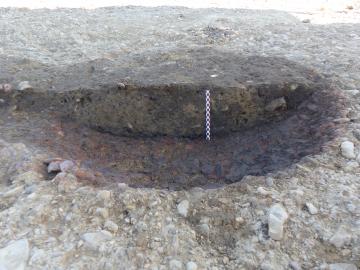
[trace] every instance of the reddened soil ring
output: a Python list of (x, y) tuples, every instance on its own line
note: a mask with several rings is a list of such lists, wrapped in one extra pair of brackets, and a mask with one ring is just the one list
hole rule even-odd
[[(208, 66), (205, 61), (194, 62), (184, 74), (178, 74), (169, 67), (166, 79), (161, 77), (164, 67), (154, 66), (154, 73), (159, 75), (159, 84), (150, 84), (135, 82), (102, 84), (99, 89), (80, 89), (64, 91), (40, 91), (36, 89), (22, 92), (1, 94), (7, 106), (2, 107), (2, 116), (7, 118), (1, 134), (11, 140), (17, 139), (45, 149), (53, 155), (75, 160), (86, 170), (96, 172), (98, 184), (113, 184), (124, 182), (134, 187), (145, 187), (175, 189), (186, 189), (197, 186), (206, 187), (216, 187), (239, 181), (246, 175), (264, 175), (287, 169), (304, 157), (320, 153), (336, 136), (341, 125), (334, 119), (343, 117), (344, 98), (329, 84), (325, 78), (314, 71), (292, 62), (278, 58), (224, 56)], [(211, 117), (212, 139), (210, 143), (204, 140), (204, 89), (211, 89)], [(183, 78), (201, 66), (215, 68), (212, 72), (206, 71), (207, 81), (204, 74), (192, 75), (191, 82), (168, 83), (176, 76)], [(146, 79), (150, 76), (143, 72), (139, 74)], [(12, 111), (15, 105), (16, 113)]]

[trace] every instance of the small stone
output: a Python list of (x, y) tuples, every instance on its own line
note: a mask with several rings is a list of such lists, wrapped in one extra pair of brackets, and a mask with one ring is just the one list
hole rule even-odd
[(60, 172), (62, 173), (57, 174), (52, 181), (56, 183), (57, 183), (59, 192), (66, 193), (75, 190), (78, 186), (77, 178), (73, 175), (68, 173)]
[(305, 19), (301, 21), (304, 23), (310, 23), (310, 19)]
[(357, 268), (354, 264), (344, 263), (337, 263), (333, 264), (330, 264), (329, 266), (329, 270), (357, 270)]
[(235, 222), (238, 224), (240, 224), (240, 225), (245, 223), (245, 221), (243, 217), (239, 216), (235, 218)]
[(360, 129), (357, 129), (353, 131), (353, 135), (359, 142), (360, 140)]
[(128, 184), (124, 183), (118, 183), (118, 187), (120, 191), (124, 191), (128, 188)]
[(104, 224), (104, 228), (115, 233), (117, 232), (119, 228), (117, 224), (114, 222), (110, 220), (107, 220)]
[(59, 165), (61, 171), (64, 172), (72, 172), (75, 168), (76, 166), (74, 162), (70, 160), (66, 160), (62, 162)]
[(85, 242), (85, 246), (93, 250), (98, 250), (98, 249), (102, 243), (108, 241), (112, 239), (112, 235), (109, 231), (103, 230), (99, 232), (96, 232), (86, 233), (81, 236), (81, 239)]
[(181, 270), (182, 268), (182, 262), (178, 261), (179, 260), (172, 259), (171, 261), (170, 259), (169, 265), (169, 269), (172, 270)]
[(270, 208), (268, 216), (269, 231), (269, 235), (272, 239), (276, 240), (280, 240), (283, 238), (284, 224), (287, 219), (288, 219), (288, 215), (284, 207), (280, 204), (275, 204)]
[(291, 261), (289, 264), (290, 269), (293, 270), (301, 270), (301, 267), (298, 262), (295, 261)]
[(333, 245), (338, 248), (340, 248), (346, 245), (350, 244), (352, 236), (344, 226), (340, 226), (333, 236), (329, 239), (329, 242)]
[(47, 168), (48, 173), (57, 173), (61, 171), (60, 167), (60, 163), (62, 162), (57, 161), (54, 161), (50, 162)]
[(271, 192), (267, 190), (263, 187), (258, 187), (257, 189), (257, 193), (258, 193), (264, 196), (272, 194), (271, 193)]
[(266, 177), (265, 182), (268, 187), (269, 187), (273, 186), (274, 180), (272, 177)]
[(191, 261), (189, 261), (186, 265), (186, 270), (197, 270), (198, 268), (196, 263)]
[(184, 200), (180, 202), (177, 207), (178, 212), (181, 216), (186, 217), (187, 217), (189, 206), (189, 201), (185, 200)]
[(356, 89), (349, 89), (351, 90), (346, 90), (346, 93), (348, 93), (354, 96), (358, 94), (359, 94), (360, 91)]
[(106, 202), (110, 201), (111, 197), (111, 191), (106, 190), (102, 190), (98, 192), (96, 197), (101, 200), (105, 202)]
[(3, 87), (4, 92), (8, 93), (12, 91), (12, 85), (10, 84), (4, 84)]
[(204, 223), (199, 226), (199, 230), (201, 233), (201, 234), (205, 235), (209, 235), (210, 231), (210, 228), (208, 224), (206, 223)]
[(100, 216), (105, 219), (107, 219), (109, 216), (109, 212), (107, 208), (98, 208), (96, 209), (96, 213), (99, 217)]
[(4, 193), (3, 196), (5, 198), (13, 197), (17, 196), (23, 192), (24, 190), (24, 186), (22, 185), (17, 187), (16, 187)]
[(21, 82), (20, 82), (18, 86), (18, 90), (22, 91), (29, 90), (33, 88), (30, 84), (29, 81), (23, 81)]
[(26, 266), (29, 256), (30, 251), (29, 244), (27, 239), (22, 239), (16, 241), (9, 244), (5, 247), (1, 249), (0, 250), (0, 269), (3, 270), (24, 270)]
[(343, 167), (344, 171), (348, 172), (352, 172), (359, 167), (359, 163), (356, 161), (348, 161)]
[(351, 159), (355, 159), (354, 145), (353, 143), (349, 141), (346, 141), (341, 143), (341, 154), (346, 158)]
[(284, 98), (285, 97), (283, 97), (273, 100), (265, 106), (265, 110), (269, 112), (272, 112), (280, 110), (285, 110), (287, 106), (286, 101)]
[(318, 209), (312, 204), (313, 203), (307, 202), (305, 205), (308, 211), (311, 215), (314, 215), (318, 213)]
[(124, 83), (118, 82), (117, 85), (119, 89), (124, 89), (126, 86)]

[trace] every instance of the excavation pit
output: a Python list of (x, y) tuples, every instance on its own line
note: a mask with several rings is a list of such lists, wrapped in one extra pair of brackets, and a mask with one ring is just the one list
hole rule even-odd
[[(251, 175), (259, 176), (284, 170), (299, 162), (304, 157), (320, 153), (326, 145), (334, 139), (341, 125), (333, 120), (342, 117), (343, 98), (324, 78), (313, 70), (283, 59), (258, 57), (246, 58), (230, 55), (213, 58), (211, 62), (198, 59), (184, 71), (185, 62), (178, 61), (175, 65), (182, 73), (169, 64), (153, 66), (153, 73), (139, 72), (135, 78), (144, 78), (141, 84), (135, 80), (104, 84), (96, 88), (67, 89), (62, 91), (40, 91), (36, 89), (10, 94), (3, 94), (6, 106), (2, 108), (3, 127), (1, 133), (10, 140), (24, 141), (42, 149), (54, 156), (76, 161), (82, 169), (95, 176), (84, 179), (89, 183), (101, 185), (114, 185), (125, 182), (128, 186), (177, 190), (195, 187), (214, 188), (240, 181), (244, 176)], [(204, 138), (205, 106), (204, 89), (211, 89), (212, 140), (208, 143)], [(159, 83), (154, 85), (154, 76)], [(167, 69), (166, 78), (162, 77)], [(74, 74), (82, 74), (79, 70)]]

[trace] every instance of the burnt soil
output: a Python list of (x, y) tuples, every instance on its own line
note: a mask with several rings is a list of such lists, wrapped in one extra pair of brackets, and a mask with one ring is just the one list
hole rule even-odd
[[(96, 181), (91, 183), (96, 185), (126, 183), (133, 187), (144, 187), (176, 190), (194, 187), (214, 188), (239, 181), (246, 175), (263, 175), (290, 167), (307, 155), (315, 155), (332, 142), (341, 127), (341, 111), (345, 101), (336, 89), (329, 88), (317, 91), (294, 110), (283, 112), (286, 116), (276, 121), (220, 136), (214, 136), (210, 143), (201, 138), (183, 138), (167, 136), (138, 137), (120, 136), (98, 131), (81, 124), (66, 117), (60, 117), (57, 113), (26, 111), (10, 104), (2, 107), (1, 118), (2, 127), (0, 134), (9, 141), (24, 142), (54, 155), (51, 157), (60, 157), (75, 160), (82, 168), (92, 172), (96, 176)], [(94, 181), (89, 177), (88, 182)]]

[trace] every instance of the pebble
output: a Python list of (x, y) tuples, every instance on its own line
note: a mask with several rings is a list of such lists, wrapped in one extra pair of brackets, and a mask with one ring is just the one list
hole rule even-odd
[(81, 236), (81, 239), (85, 242), (85, 246), (93, 250), (98, 250), (98, 249), (102, 243), (108, 241), (112, 239), (112, 235), (109, 231), (103, 230), (102, 231), (96, 232), (86, 233)]
[(109, 212), (107, 208), (98, 208), (96, 209), (96, 213), (99, 217), (100, 216), (105, 219), (107, 219), (109, 216)]
[(51, 162), (50, 162), (47, 168), (48, 173), (56, 173), (61, 171), (60, 164), (62, 162), (57, 161), (53, 161)]
[(272, 194), (270, 193), (272, 192), (265, 189), (265, 188), (260, 186), (260, 187), (257, 188), (257, 193), (258, 193), (264, 196)]
[(189, 206), (189, 202), (188, 200), (184, 200), (180, 202), (177, 207), (178, 212), (181, 216), (186, 217), (187, 217), (188, 213)]
[(100, 190), (97, 194), (97, 199), (99, 199), (105, 202), (106, 202), (110, 201), (111, 197), (111, 191), (105, 190)]
[(199, 230), (201, 233), (202, 234), (207, 236), (207, 234), (208, 236), (210, 232), (210, 228), (208, 224), (206, 223), (204, 223), (199, 226)]
[(344, 226), (340, 226), (333, 236), (329, 239), (329, 242), (333, 245), (338, 248), (340, 248), (346, 245), (350, 244), (352, 236)]
[(77, 179), (74, 175), (67, 173), (61, 172), (54, 177), (52, 181), (56, 183), (57, 183), (58, 189), (59, 192), (66, 193), (73, 191), (78, 187)]
[(197, 264), (195, 262), (191, 261), (189, 261), (186, 265), (186, 270), (197, 270), (198, 268)]
[(305, 19), (301, 21), (304, 23), (310, 23), (310, 19)]
[(266, 177), (265, 182), (268, 187), (269, 187), (273, 186), (274, 180), (272, 177)]
[(345, 142), (342, 142), (340, 147), (341, 149), (341, 154), (346, 158), (351, 159), (355, 159), (354, 144), (352, 142), (348, 141), (343, 141)]
[(284, 207), (280, 204), (275, 204), (270, 208), (268, 216), (269, 232), (269, 236), (274, 240), (280, 240), (283, 238), (284, 224), (288, 218), (288, 215)]
[(110, 220), (107, 220), (104, 224), (104, 228), (115, 233), (117, 232), (119, 228), (117, 224), (114, 222)]
[(75, 168), (76, 166), (74, 162), (70, 160), (66, 160), (62, 162), (59, 165), (60, 170), (63, 172), (72, 172)]
[(179, 261), (175, 259), (171, 259), (173, 260), (170, 260), (169, 265), (169, 269), (172, 270), (181, 270), (182, 268), (182, 262)]
[(280, 109), (285, 109), (287, 107), (286, 100), (285, 101), (284, 97), (282, 97), (271, 101), (270, 103), (265, 106), (265, 110), (269, 112), (273, 112)]
[(17, 187), (16, 187), (10, 190), (3, 194), (3, 197), (6, 198), (17, 196), (23, 192), (24, 190), (24, 186), (22, 185)]
[(344, 163), (343, 170), (346, 172), (351, 172), (358, 168), (359, 167), (359, 163), (356, 161), (352, 161), (354, 160), (350, 161), (348, 161), (345, 165)]
[(19, 83), (18, 88), (21, 92), (22, 91), (29, 90), (33, 88), (30, 84), (29, 81), (23, 81)]
[(5, 247), (1, 249), (0, 250), (0, 269), (3, 270), (24, 270), (26, 267), (30, 252), (29, 243), (27, 239), (23, 239), (15, 241), (9, 244)]
[(313, 203), (307, 202), (305, 205), (308, 211), (311, 215), (314, 215), (318, 213), (318, 209), (312, 204)]
[(291, 261), (289, 264), (290, 269), (293, 270), (301, 270), (301, 267), (298, 262), (295, 261)]
[(357, 129), (353, 131), (353, 135), (359, 142), (360, 140), (360, 129)]
[(3, 87), (4, 92), (8, 93), (12, 91), (12, 85), (10, 84), (4, 84)]
[(344, 263), (337, 263), (333, 264), (330, 264), (329, 266), (329, 270), (357, 270), (357, 268), (354, 264)]

